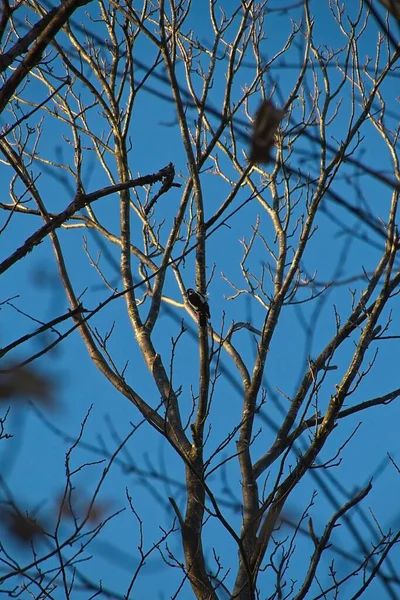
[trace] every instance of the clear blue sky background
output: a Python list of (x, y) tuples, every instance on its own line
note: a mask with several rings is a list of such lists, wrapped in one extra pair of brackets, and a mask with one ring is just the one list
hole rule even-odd
[[(146, 550), (160, 537), (160, 527), (169, 528), (173, 517), (168, 495), (184, 510), (184, 498), (179, 482), (183, 482), (183, 467), (163, 441), (146, 425), (140, 426), (107, 476), (100, 497), (109, 512), (127, 509), (108, 524), (89, 552), (96, 557), (81, 567), (85, 573), (123, 595), (138, 559), (138, 524), (129, 509), (125, 492), (126, 487), (143, 522)], [(115, 391), (90, 361), (80, 337), (75, 333), (34, 365), (54, 381), (57, 409), (44, 413), (53, 425), (73, 440), (89, 407), (93, 405), (83, 436), (84, 445), (73, 452), (72, 465), (95, 461), (110, 453), (141, 419), (135, 408)], [(398, 434), (399, 409), (396, 403), (354, 416), (339, 425), (321, 459), (331, 458), (361, 421), (360, 428), (342, 453), (342, 464), (328, 473), (318, 472), (325, 480), (329, 474), (337, 478), (350, 496), (374, 475), (374, 489), (362, 506), (367, 513), (369, 507), (384, 530), (398, 527), (399, 476), (391, 465), (380, 468), (388, 452), (399, 459)], [(38, 517), (51, 520), (54, 506), (65, 483), (65, 453), (69, 446), (26, 407), (12, 406), (7, 425), (14, 437), (0, 446), (0, 469), (20, 506), (37, 512)], [(213, 328), (219, 331), (224, 313), (226, 323), (249, 320), (260, 328), (265, 310), (248, 297), (227, 301), (232, 292), (221, 273), (243, 286), (238, 265), (244, 251), (239, 239), (249, 239), (258, 214), (267, 237), (271, 227), (255, 200), (210, 238), (207, 251), (209, 271), (217, 264), (209, 292)], [(172, 161), (184, 178), (188, 171), (173, 106), (146, 92), (138, 96), (131, 128), (132, 140), (131, 164), (132, 176), (155, 172)], [(41, 321), (65, 312), (67, 307), (50, 244), (47, 240), (3, 276), (2, 299), (18, 296), (12, 303)], [(301, 321), (310, 321), (313, 305), (285, 311), (268, 358), (264, 384), (270, 391), (264, 413), (277, 424), (285, 403), (277, 389), (292, 397), (307, 358)], [(100, 312), (92, 322), (103, 334), (116, 322), (109, 349), (119, 369), (129, 362), (125, 376), (132, 387), (155, 407), (159, 397), (138, 350), (126, 314), (124, 299), (119, 299)], [(157, 351), (166, 356), (179, 332), (181, 318), (188, 330), (177, 350), (174, 383), (182, 386), (181, 405), (190, 408), (190, 390), (198, 385), (197, 327), (185, 311), (170, 306), (162, 312), (155, 334)], [(89, 249), (96, 257), (98, 244), (92, 233), (79, 229), (59, 232), (75, 288), (90, 310), (109, 295), (83, 253), (82, 234), (87, 235)], [(207, 447), (210, 453), (239, 420), (242, 403), (239, 380), (229, 358), (222, 354), (222, 365), (228, 374), (218, 380), (211, 419), (212, 429)], [(333, 277), (344, 243), (330, 217), (319, 215), (318, 228), (303, 265), (323, 281)], [(373, 373), (362, 383), (350, 401), (357, 403), (399, 387), (397, 341), (382, 343)], [(168, 569), (155, 551), (135, 586), (132, 598), (170, 598), (182, 576), (178, 569)], [(311, 355), (318, 353), (335, 331), (333, 304), (345, 316), (351, 308), (351, 297), (347, 286), (332, 290), (315, 326)], [(212, 547), (216, 544), (225, 568), (232, 568), (226, 584), (231, 587), (236, 568), (236, 550), (225, 531), (214, 523), (204, 529), (207, 558), (212, 562)], [(270, 13), (265, 24), (265, 58), (269, 57), (283, 44), (291, 27), (290, 17), (298, 21), (302, 9), (292, 8), (289, 14)], [(326, 1), (311, 1), (317, 41), (337, 47), (344, 43), (332, 21)], [(38, 184), (52, 213), (64, 209), (73, 198), (73, 188), (53, 180), (44, 168)], [(378, 254), (373, 245), (355, 241), (340, 276), (368, 271), (375, 266)], [(2, 346), (36, 326), (6, 305), (0, 312)], [(307, 475), (287, 504), (284, 515), (297, 521), (320, 484)], [(388, 152), (379, 137), (367, 126), (362, 160), (375, 168), (389, 169)], [(39, 220), (15, 219), (0, 249), (3, 258), (39, 226)], [(364, 176), (359, 179), (367, 201), (385, 217), (391, 190)], [(203, 175), (206, 215), (211, 216), (227, 191), (215, 175)], [(211, 40), (208, 12), (202, 3), (194, 3), (188, 23), (204, 44)], [(267, 78), (278, 85), (277, 104), (291, 90), (299, 69), (275, 66)], [(318, 536), (335, 509), (320, 490), (310, 513)], [(117, 196), (103, 199), (95, 205), (96, 214), (105, 219), (110, 230), (118, 233), (119, 211)], [(89, 153), (83, 167), (85, 189), (89, 192), (109, 183)], [(86, 466), (76, 477), (76, 488), (92, 495), (105, 464)], [(180, 189), (173, 189), (156, 209), (170, 225), (180, 200)], [(238, 333), (235, 340), (249, 367), (254, 359), (255, 347), (250, 333)], [(371, 19), (363, 39), (361, 59), (374, 54), (378, 28)], [(67, 152), (56, 128), (43, 139), (43, 154)], [(348, 551), (360, 554), (355, 541), (343, 526), (335, 532), (331, 540)], [(353, 347), (351, 339), (340, 353), (341, 364), (328, 378), (332, 391), (343, 373)], [(234, 460), (226, 469), (227, 484), (240, 502), (240, 476)], [(274, 438), (273, 432), (261, 421), (262, 432), (254, 444), (253, 457), (265, 450)], [(148, 472), (151, 466), (168, 477), (168, 484), (127, 472), (126, 464)], [(338, 140), (345, 129), (350, 108), (345, 101), (331, 134)], [(221, 61), (213, 92), (214, 107), (220, 108), (225, 63)], [(119, 276), (112, 262), (103, 253), (102, 264), (112, 284), (120, 290)], [(194, 253), (187, 258), (183, 270), (187, 287), (194, 286)], [(295, 556), (307, 556), (313, 551), (308, 538), (298, 535)], [(308, 563), (294, 560), (288, 577), (301, 580)], [(354, 203), (355, 189), (338, 180), (334, 189)], [(23, 359), (46, 342), (38, 339), (15, 354), (15, 359)], [(294, 153), (291, 165), (313, 174), (317, 169)], [(165, 294), (182, 302), (171, 273), (167, 279)], [(218, 471), (211, 481), (216, 494), (229, 499)], [(385, 86), (395, 112), (398, 80), (392, 79)], [(3, 201), (7, 201), (9, 169), (0, 164)], [(149, 45), (139, 41), (137, 59), (150, 63)], [(362, 596), (368, 600), (386, 597), (378, 583)], [(6, 541), (24, 563), (29, 561), (29, 551)], [(178, 532), (168, 542), (170, 549), (180, 555), (180, 540)], [(398, 333), (397, 298), (392, 303), (393, 333)], [(261, 244), (256, 251), (253, 266), (258, 268), (265, 259)], [(240, 518), (226, 508), (225, 513), (234, 527), (239, 528)], [(294, 49), (284, 60), (299, 64), (300, 49)], [(268, 595), (268, 571), (259, 582), (264, 597)], [(321, 585), (326, 585), (328, 564), (322, 560)], [(366, 531), (355, 511), (351, 517), (357, 529)], [(149, 85), (167, 92), (167, 87), (154, 78)], [(339, 573), (347, 566), (339, 556), (334, 563)], [(356, 588), (350, 581), (342, 598), (349, 597)], [(118, 248), (109, 248), (112, 259), (118, 264)], [(244, 68), (239, 85), (251, 81)], [(142, 233), (133, 220), (132, 239)], [(341, 219), (350, 218), (332, 204), (332, 208)], [(277, 538), (290, 535), (291, 529), (283, 527)], [(186, 586), (180, 597), (192, 598), (191, 590)], [(330, 399), (321, 397), (322, 410)], [(61, 537), (69, 532), (66, 524), (61, 531)], [(393, 564), (400, 558), (394, 549)], [(347, 498), (345, 494), (337, 499), (342, 504)]]

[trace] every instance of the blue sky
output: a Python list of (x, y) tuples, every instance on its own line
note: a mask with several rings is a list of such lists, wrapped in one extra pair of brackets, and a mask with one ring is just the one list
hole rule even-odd
[[(38, 417), (37, 411), (13, 404), (6, 426), (14, 437), (1, 446), (0, 471), (19, 506), (52, 523), (56, 503), (65, 484), (65, 453), (78, 435), (83, 419), (92, 405), (80, 447), (72, 452), (72, 468), (90, 462), (74, 476), (78, 496), (91, 497), (107, 463), (91, 464), (112, 454), (134, 426), (138, 428), (108, 473), (98, 499), (108, 514), (126, 509), (107, 524), (88, 552), (95, 557), (81, 568), (88, 576), (123, 595), (138, 561), (139, 527), (126, 498), (127, 489), (143, 522), (146, 549), (160, 538), (160, 528), (170, 528), (173, 517), (168, 495), (184, 510), (183, 467), (169, 446), (145, 423), (134, 408), (93, 366), (76, 331), (36, 363), (34, 367), (54, 382), (55, 408)], [(361, 422), (353, 438), (341, 453), (341, 464), (322, 476), (334, 475), (350, 496), (365, 485), (378, 467), (373, 490), (362, 506), (367, 515), (370, 508), (383, 529), (398, 527), (398, 474), (390, 463), (381, 468), (387, 452), (398, 459), (398, 408), (395, 403), (353, 416), (339, 424), (320, 460), (330, 459)], [(329, 291), (319, 314), (313, 314), (313, 303), (284, 310), (268, 359), (263, 383), (268, 391), (264, 414), (278, 424), (287, 405), (283, 395), (293, 396), (309, 353), (316, 355), (335, 332), (334, 306), (344, 319), (351, 307), (349, 288), (361, 287), (357, 280)], [(233, 321), (249, 321), (259, 329), (266, 311), (248, 295), (229, 302), (233, 290), (221, 274), (243, 287), (239, 264), (243, 254), (243, 239), (249, 240), (259, 215), (262, 234), (269, 239), (273, 236), (271, 225), (258, 203), (253, 200), (207, 240), (208, 274), (214, 274), (208, 290), (214, 330), (219, 331), (225, 318), (225, 331)], [(130, 130), (132, 145), (130, 164), (132, 177), (155, 172), (173, 161), (180, 182), (184, 183), (188, 168), (172, 104), (145, 92), (138, 94)], [(12, 303), (43, 322), (67, 311), (68, 305), (59, 280), (50, 242), (46, 240), (3, 276), (3, 299), (16, 297)], [(341, 265), (341, 279), (375, 267), (379, 251), (372, 244), (346, 238), (329, 216), (322, 213), (317, 219), (317, 230), (305, 256), (304, 267), (320, 281), (329, 281)], [(108, 349), (120, 371), (126, 366), (126, 381), (154, 407), (160, 399), (134, 340), (123, 298), (112, 302), (90, 322), (103, 334), (113, 327)], [(191, 412), (191, 390), (195, 395), (198, 385), (197, 325), (184, 310), (167, 304), (153, 334), (158, 353), (169, 357), (172, 338), (177, 339), (182, 318), (187, 330), (177, 348), (174, 369), (174, 384), (183, 386), (179, 404), (185, 417)], [(82, 295), (83, 305), (91, 310), (110, 295), (83, 252), (83, 234), (94, 258), (99, 251), (97, 235), (83, 229), (69, 229), (58, 232), (76, 292)], [(239, 421), (242, 404), (239, 379), (228, 356), (221, 354), (224, 373), (217, 382), (210, 419), (211, 429), (205, 452), (210, 454)], [(350, 400), (357, 403), (399, 387), (397, 340), (381, 344), (373, 373), (362, 382)], [(136, 582), (132, 597), (171, 598), (182, 576), (178, 569), (168, 569), (156, 550)], [(236, 570), (236, 547), (225, 531), (213, 518), (205, 527), (206, 559), (213, 565), (212, 547), (216, 545), (228, 574), (226, 583), (231, 588)], [(73, 187), (51, 175), (51, 169), (39, 163), (32, 166), (49, 211), (55, 212), (64, 209), (72, 199)], [(281, 4), (273, 2), (265, 26), (265, 59), (269, 58), (284, 42), (292, 26), (290, 18), (299, 19), (302, 10), (294, 7), (288, 15), (272, 11)], [(71, 145), (65, 144), (66, 129), (47, 116), (40, 148), (42, 155), (73, 163)], [(345, 43), (334, 24), (326, 2), (310, 2), (315, 19), (315, 36), (319, 43), (339, 47)], [(209, 479), (213, 489), (227, 503), (240, 501), (240, 473), (234, 460), (224, 469)], [(367, 123), (360, 152), (365, 163), (377, 169), (389, 169), (391, 165), (383, 142)], [(37, 326), (8, 305), (2, 306), (1, 345), (5, 345)], [(391, 190), (367, 176), (358, 177), (361, 193), (377, 215), (386, 216)], [(298, 521), (319, 483), (306, 475), (288, 502), (283, 515)], [(39, 226), (39, 220), (13, 219), (0, 249), (3, 258)], [(206, 216), (212, 216), (228, 189), (213, 173), (202, 174)], [(83, 179), (87, 193), (110, 184), (91, 150), (84, 154)], [(275, 67), (267, 75), (267, 87), (273, 82), (279, 87), (274, 99), (280, 105), (295, 82), (299, 68)], [(328, 374), (321, 403), (322, 411), (347, 366), (355, 339), (349, 339), (338, 354), (338, 370)], [(117, 195), (102, 199), (92, 208), (112, 232), (119, 232), (119, 208)], [(157, 204), (157, 219), (165, 219), (164, 231), (168, 231), (180, 201), (181, 189), (174, 188)], [(188, 22), (202, 43), (210, 42), (211, 32), (207, 10), (193, 5)], [(334, 509), (320, 489), (310, 513), (319, 536)], [(118, 247), (109, 244), (101, 256), (101, 266), (113, 286), (122, 289), (115, 263), (119, 262)], [(331, 144), (344, 134), (351, 109), (349, 96), (344, 93), (342, 106), (331, 132)], [(253, 457), (262, 453), (274, 439), (273, 431), (259, 418), (254, 432), (261, 431), (253, 445)], [(235, 341), (250, 368), (255, 356), (254, 336), (245, 331), (236, 334)], [(378, 28), (371, 18), (361, 44), (361, 59), (374, 54)], [(331, 541), (350, 552), (358, 552), (355, 540), (343, 525), (334, 533)], [(214, 109), (219, 110), (224, 86), (225, 61), (220, 62), (211, 97)], [(312, 175), (316, 172), (313, 161), (293, 152), (290, 165)], [(186, 287), (194, 287), (194, 252), (187, 257), (181, 269)], [(391, 77), (384, 87), (390, 109), (397, 112), (398, 83)], [(18, 349), (13, 359), (22, 360), (47, 342), (42, 337)], [(355, 188), (338, 179), (334, 190), (351, 202), (357, 201)], [(306, 535), (296, 538), (296, 556), (309, 556), (313, 547)], [(259, 274), (265, 261), (265, 247), (256, 244), (251, 266)], [(148, 42), (138, 42), (137, 59), (148, 64), (153, 57)], [(167, 276), (165, 294), (182, 303), (172, 272)], [(8, 547), (18, 555), (22, 565), (29, 561), (30, 551), (7, 539)], [(309, 562), (293, 561), (288, 577), (301, 579)], [(351, 217), (326, 198), (329, 210), (350, 226)], [(3, 197), (8, 198), (9, 169), (0, 163)], [(272, 578), (268, 570), (259, 577), (263, 597), (267, 597)], [(224, 513), (238, 532), (241, 516), (224, 505)], [(306, 346), (302, 323), (311, 323), (314, 329), (311, 349)], [(169, 548), (180, 557), (180, 534), (176, 531), (168, 541)], [(237, 92), (252, 80), (244, 68), (233, 92)], [(398, 328), (398, 298), (391, 302), (394, 333)], [(288, 53), (287, 59), (298, 65), (302, 44)], [(132, 220), (132, 241), (141, 238), (141, 223)], [(378, 581), (363, 597), (368, 599), (383, 593)], [(100, 114), (93, 111), (93, 125), (100, 132), (105, 124)], [(328, 559), (322, 562), (321, 586), (327, 583)], [(149, 81), (153, 89), (169, 90), (158, 78)], [(366, 531), (355, 511), (350, 516), (359, 531)], [(343, 592), (347, 599), (357, 589), (351, 581)], [(349, 567), (339, 556), (335, 561), (338, 572)], [(236, 176), (220, 152), (220, 161), (235, 180)], [(153, 469), (166, 480), (141, 476)], [(312, 152), (313, 145), (304, 139), (298, 148)], [(353, 181), (357, 176), (350, 165), (345, 172)], [(244, 189), (232, 209), (250, 194)], [(193, 597), (187, 584), (180, 598)], [(291, 534), (291, 529), (283, 527), (277, 538)], [(69, 522), (61, 527), (61, 537), (68, 535)], [(234, 440), (221, 457), (234, 452)], [(370, 238), (380, 246), (383, 242), (369, 232)], [(44, 93), (38, 82), (33, 89)], [(271, 471), (271, 480), (276, 473), (277, 464)], [(348, 498), (336, 496), (341, 504)], [(259, 102), (254, 98), (253, 112)], [(62, 435), (51, 430), (52, 424)]]

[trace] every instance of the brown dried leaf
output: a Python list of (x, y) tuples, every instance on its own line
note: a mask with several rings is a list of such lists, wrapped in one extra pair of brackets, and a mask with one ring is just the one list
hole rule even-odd
[(48, 406), (54, 405), (54, 400), (53, 393), (54, 385), (50, 378), (40, 373), (32, 367), (22, 367), (11, 368), (9, 372), (0, 374), (0, 402), (11, 401), (23, 401), (32, 398), (41, 403)]
[(24, 515), (15, 509), (3, 508), (0, 512), (1, 520), (11, 535), (22, 543), (27, 543), (43, 533), (43, 529), (37, 521), (28, 517), (28, 515)]
[[(85, 492), (78, 492), (75, 488), (74, 493), (73, 507), (68, 500), (60, 496), (59, 502), (59, 506), (61, 506), (61, 511), (65, 518), (82, 520), (84, 518), (88, 518), (88, 521), (97, 524), (103, 520), (110, 507), (110, 503), (97, 501), (92, 506), (90, 500)], [(78, 494), (80, 497), (77, 499)]]
[(276, 108), (270, 100), (263, 101), (256, 114), (253, 125), (253, 130), (251, 140), (251, 147), (249, 161), (255, 163), (266, 163), (271, 160), (270, 151), (275, 141), (275, 133), (284, 115), (283, 111)]

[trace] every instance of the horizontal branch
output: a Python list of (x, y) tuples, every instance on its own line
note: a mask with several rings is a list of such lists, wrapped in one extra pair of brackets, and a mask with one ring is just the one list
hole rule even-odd
[(0, 264), (0, 275), (25, 256), (48, 235), (58, 228), (69, 219), (77, 212), (86, 206), (101, 198), (121, 191), (130, 188), (147, 185), (151, 185), (162, 180), (169, 175), (169, 166), (168, 166), (154, 174), (146, 175), (139, 178), (110, 186), (89, 194), (85, 194), (81, 191), (78, 192), (75, 198), (64, 211), (53, 217), (32, 235), (14, 252)]

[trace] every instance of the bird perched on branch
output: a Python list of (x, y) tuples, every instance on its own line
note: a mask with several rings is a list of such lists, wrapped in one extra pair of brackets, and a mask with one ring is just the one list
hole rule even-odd
[(205, 326), (210, 318), (210, 311), (208, 303), (205, 295), (199, 292), (196, 292), (193, 288), (188, 288), (186, 292), (187, 296), (188, 303), (198, 316), (200, 325)]

